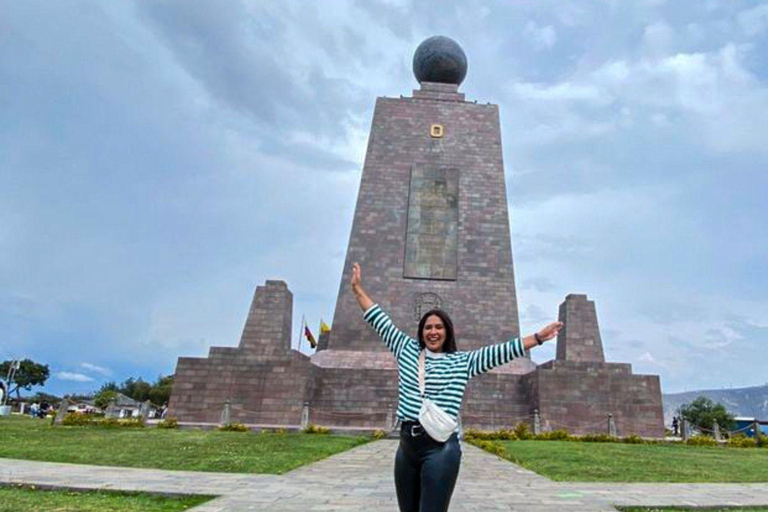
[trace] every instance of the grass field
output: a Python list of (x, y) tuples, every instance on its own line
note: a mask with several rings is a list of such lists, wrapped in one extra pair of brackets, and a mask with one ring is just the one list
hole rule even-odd
[(0, 457), (57, 462), (148, 468), (225, 472), (280, 474), (306, 464), (311, 463), (367, 442), (370, 438), (362, 437), (296, 434), (248, 433), (193, 430), (133, 429), (108, 429), (92, 427), (51, 427), (49, 420), (36, 420), (20, 417), (0, 417)]
[(92, 491), (50, 490), (35, 489), (31, 486), (0, 486), (0, 512), (48, 512), (52, 511), (63, 512), (117, 512), (171, 512), (182, 511), (210, 500), (208, 496), (191, 496), (169, 497), (159, 495), (139, 493)]
[(768, 449), (760, 448), (747, 449), (716, 447), (702, 447), (677, 444), (634, 444), (545, 441), (492, 441), (504, 449), (504, 457), (537, 473), (557, 481), (614, 482), (672, 482), (703, 483), (707, 482), (740, 483), (768, 482)]

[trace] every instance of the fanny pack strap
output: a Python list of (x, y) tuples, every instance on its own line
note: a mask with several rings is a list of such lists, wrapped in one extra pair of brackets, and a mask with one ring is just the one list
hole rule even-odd
[(425, 367), (426, 353), (426, 349), (421, 351), (419, 358), (419, 367), (418, 372), (419, 388), (422, 399), (424, 397), (426, 392), (425, 379)]

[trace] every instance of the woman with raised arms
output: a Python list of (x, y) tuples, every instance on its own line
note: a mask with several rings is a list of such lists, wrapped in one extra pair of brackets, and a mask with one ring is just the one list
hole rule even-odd
[(559, 322), (553, 322), (532, 335), (470, 351), (458, 351), (452, 321), (444, 311), (437, 309), (425, 313), (418, 324), (417, 341), (394, 326), (390, 318), (368, 295), (363, 288), (361, 266), (354, 262), (350, 284), (354, 295), (364, 313), (363, 318), (374, 329), (397, 359), (399, 378), (399, 395), (397, 416), (401, 423), (400, 441), (395, 460), (395, 481), (400, 512), (441, 512), (447, 510), (459, 471), (461, 450), (458, 439), (458, 415), (467, 382), (473, 377), (524, 355), (525, 351), (556, 337), (563, 324)]

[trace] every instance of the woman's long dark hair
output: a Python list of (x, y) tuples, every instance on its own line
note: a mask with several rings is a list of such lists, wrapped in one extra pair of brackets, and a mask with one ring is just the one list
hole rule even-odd
[(419, 322), (418, 331), (418, 340), (421, 350), (425, 349), (426, 345), (423, 336), (423, 329), (429, 316), (438, 316), (442, 321), (445, 328), (445, 341), (442, 347), (443, 352), (450, 353), (458, 351), (455, 339), (453, 323), (445, 311), (438, 309), (433, 309), (424, 314)]

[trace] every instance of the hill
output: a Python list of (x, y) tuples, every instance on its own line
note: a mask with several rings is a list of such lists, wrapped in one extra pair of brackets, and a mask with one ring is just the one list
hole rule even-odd
[(683, 404), (692, 402), (696, 397), (705, 396), (715, 402), (722, 403), (731, 414), (738, 417), (755, 417), (761, 420), (768, 420), (768, 384), (761, 386), (731, 389), (704, 390), (662, 395), (664, 411), (664, 420), (666, 425), (670, 425), (675, 411)]

